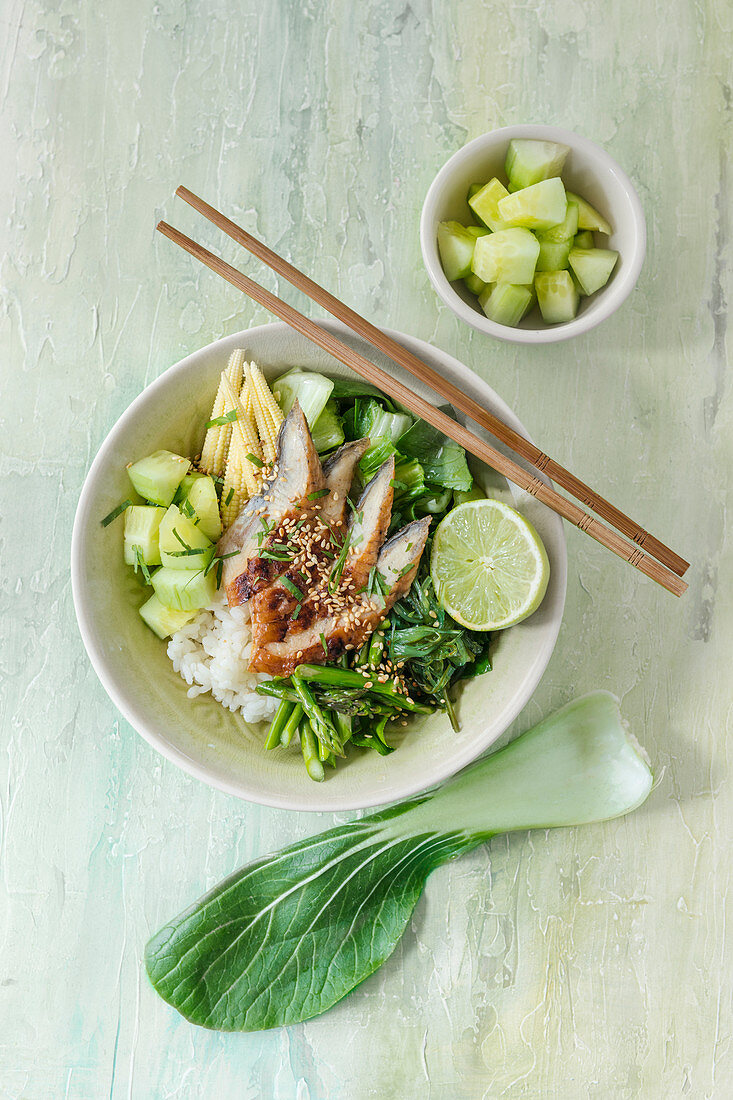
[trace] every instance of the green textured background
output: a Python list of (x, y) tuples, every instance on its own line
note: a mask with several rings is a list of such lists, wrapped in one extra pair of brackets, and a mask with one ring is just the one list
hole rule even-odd
[[(727, 0), (619, 0), (327, 2), (82, 3), (5, 0), (0, 7), (0, 193), (2, 197), (0, 652), (0, 1097), (9, 1098), (405, 1100), (729, 1097), (732, 1093), (730, 885), (733, 826), (727, 739), (731, 716), (732, 566), (730, 539), (731, 400), (727, 359), (733, 10)], [(612, 689), (658, 765), (660, 783), (646, 806), (629, 819), (603, 827), (500, 839), (434, 875), (401, 947), (380, 972), (329, 1014), (308, 1024), (261, 1035), (217, 1035), (190, 1027), (152, 993), (140, 965), (149, 932), (246, 859), (329, 824), (331, 819), (258, 808), (209, 790), (162, 761), (118, 716), (90, 669), (74, 621), (67, 564), (73, 513), (85, 471), (107, 430), (137, 392), (171, 363), (215, 337), (269, 318), (152, 232), (160, 214), (216, 246), (220, 238), (171, 196), (180, 181), (205, 195), (372, 319), (434, 341), (486, 377), (547, 449), (693, 560), (689, 593), (679, 602), (572, 530), (566, 619), (546, 677), (518, 725), (526, 726), (580, 691)], [(462, 143), (495, 126), (527, 121), (564, 125), (600, 141), (635, 179), (648, 218), (649, 250), (638, 288), (618, 314), (584, 338), (551, 347), (521, 349), (469, 332), (434, 298), (420, 260), (417, 229), (423, 195), (438, 168)], [(275, 278), (244, 261), (271, 288)]]

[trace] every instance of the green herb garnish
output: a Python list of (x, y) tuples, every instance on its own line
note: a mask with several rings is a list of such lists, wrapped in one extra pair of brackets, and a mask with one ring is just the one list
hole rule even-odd
[(204, 427), (207, 429), (225, 425), (233, 422), (237, 420), (237, 411), (233, 409), (223, 415), (206, 422)]
[(264, 467), (265, 463), (260, 459), (252, 453), (248, 453), (245, 458), (258, 468)]
[(309, 501), (318, 499), (324, 496), (329, 494), (330, 490), (328, 488), (324, 488), (313, 492), (307, 495), (307, 499)]
[(282, 585), (293, 595), (298, 599), (302, 599), (303, 593), (287, 576), (282, 576), (281, 581)]
[(144, 559), (143, 550), (141, 546), (135, 543), (132, 548), (135, 559), (133, 565), (134, 571), (137, 575), (138, 567), (142, 572), (146, 584), (151, 584), (151, 576), (147, 565)]
[(133, 502), (131, 500), (127, 499), (120, 504), (101, 520), (101, 524), (104, 528), (111, 523), (129, 507), (133, 506)]

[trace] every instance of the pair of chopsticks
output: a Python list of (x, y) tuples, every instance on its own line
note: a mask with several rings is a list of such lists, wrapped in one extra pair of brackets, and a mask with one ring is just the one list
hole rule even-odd
[(550, 457), (440, 375), (433, 368), (393, 340), (212, 206), (181, 185), (175, 193), (228, 235), (372, 345), (466, 415), (612, 525), (607, 526), (495, 448), (491, 446), (303, 314), (224, 261), (165, 222), (158, 222), (157, 230), (367, 381), (445, 434), (478, 458), (673, 594), (681, 596), (689, 586), (681, 578), (690, 564)]

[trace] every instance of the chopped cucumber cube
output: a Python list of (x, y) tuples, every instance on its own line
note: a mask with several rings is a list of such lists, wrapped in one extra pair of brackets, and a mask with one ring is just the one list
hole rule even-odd
[(578, 203), (568, 202), (565, 217), (561, 223), (547, 230), (537, 231), (537, 235), (539, 242), (556, 243), (572, 242), (578, 228)]
[(472, 267), (474, 274), (488, 283), (498, 282), (525, 285), (532, 282), (540, 246), (535, 236), (528, 229), (514, 228), (496, 232), (480, 238), (476, 242)]
[(599, 212), (592, 207), (587, 201), (574, 193), (567, 191), (567, 199), (577, 204), (579, 209), (578, 218), (578, 225), (580, 230), (597, 230), (605, 234), (612, 234), (612, 228)]
[(498, 207), (500, 216), (508, 226), (544, 230), (558, 225), (565, 220), (567, 205), (564, 185), (557, 176), (524, 188), (499, 200)]
[(146, 500), (154, 504), (166, 507), (170, 505), (181, 482), (188, 471), (191, 463), (188, 459), (167, 450), (160, 450), (128, 466), (128, 474), (135, 490)]
[(195, 470), (190, 470), (184, 477), (179, 486), (174, 497), (173, 503), (177, 504), (188, 497), (193, 482), (206, 476), (202, 472)]
[(542, 317), (545, 322), (552, 324), (571, 321), (576, 315), (579, 302), (579, 295), (569, 271), (551, 271), (539, 273), (535, 279), (535, 288)]
[(489, 285), (472, 272), (464, 278), (464, 283), (469, 291), (477, 296), (481, 294), (486, 288)]
[(332, 380), (318, 373), (302, 371), (296, 368), (277, 379), (272, 385), (272, 392), (284, 415), (288, 413), (297, 399), (310, 428), (312, 429), (331, 395), (334, 384)]
[(595, 242), (593, 232), (589, 230), (582, 230), (576, 234), (573, 243), (573, 248), (586, 249), (591, 249), (595, 247)]
[(606, 284), (618, 260), (618, 252), (613, 250), (594, 248), (585, 250), (574, 248), (569, 252), (569, 263), (585, 295), (591, 295)]
[(181, 611), (194, 611), (207, 606), (211, 603), (216, 591), (216, 570), (212, 568), (206, 575), (202, 569), (195, 572), (190, 570), (163, 566), (152, 575), (152, 583), (157, 597), (166, 608)]
[(471, 264), (476, 238), (468, 229), (456, 221), (446, 221), (439, 225), (437, 238), (441, 261), (445, 274), (449, 281), (454, 281), (465, 277), (471, 271)]
[(213, 557), (214, 549), (211, 542), (195, 523), (183, 514), (177, 506), (172, 504), (162, 518), (159, 529), (159, 546), (162, 565), (189, 572), (200, 570), (206, 567)]
[(501, 199), (508, 196), (509, 192), (497, 178), (493, 178), (477, 192), (469, 196), (469, 206), (480, 221), (492, 231), (497, 231), (507, 228), (499, 214), (498, 204)]
[(492, 287), (488, 287), (479, 297), (479, 302), (484, 312), (489, 319), (499, 324), (510, 326), (517, 326), (532, 304), (533, 298), (532, 290), (525, 286), (504, 283), (500, 283)]
[(148, 626), (159, 638), (165, 639), (194, 619), (197, 611), (182, 611), (166, 607), (162, 604), (157, 595), (153, 594), (140, 609), (139, 613)]
[(165, 514), (165, 509), (152, 505), (134, 505), (126, 509), (124, 521), (124, 560), (127, 564), (136, 565), (139, 560), (134, 549), (138, 547), (143, 561), (147, 566), (159, 565), (161, 561), (159, 546), (159, 529), (161, 521)]
[(185, 515), (189, 510), (184, 503), (186, 501), (195, 514), (187, 517), (193, 520), (199, 531), (213, 542), (220, 538), (222, 531), (222, 526), (215, 483), (210, 476), (199, 476), (191, 483), (186, 496), (180, 501), (180, 507)]
[[(470, 185), (467, 193), (466, 200), (470, 207), (470, 199), (482, 189), (484, 185), (480, 183), (474, 183)], [(473, 216), (474, 220), (477, 224), (480, 220), (473, 210), (471, 210), (472, 218)]]
[(537, 272), (553, 271), (567, 269), (569, 253), (572, 245), (572, 241), (567, 241), (555, 243), (540, 241), (540, 249), (536, 267)]
[(312, 437), (314, 445), (319, 454), (342, 445), (345, 439), (344, 431), (338, 413), (335, 401), (329, 400), (317, 420), (312, 431)]
[(553, 142), (529, 139), (514, 139), (510, 142), (505, 163), (505, 169), (509, 182), (509, 191), (516, 191), (550, 178), (559, 176), (569, 151), (569, 146)]

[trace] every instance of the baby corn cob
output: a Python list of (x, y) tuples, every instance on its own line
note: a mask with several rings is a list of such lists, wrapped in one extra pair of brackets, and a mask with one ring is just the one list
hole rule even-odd
[(284, 417), (260, 369), (254, 362), (250, 362), (245, 369), (247, 398), (251, 402), (265, 459), (270, 465), (275, 461), (277, 436)]
[[(216, 476), (222, 476), (225, 470), (232, 432), (232, 423), (216, 425), (208, 429), (206, 435), (199, 465), (203, 471)], [(236, 349), (231, 355), (227, 366), (220, 381), (210, 419), (214, 420), (224, 415), (233, 406), (228, 401), (223, 382), (225, 375), (235, 393), (239, 393), (242, 385), (245, 360), (243, 349)]]
[[(259, 491), (261, 483), (260, 467), (257, 462), (262, 462), (262, 452), (253, 420), (247, 414), (238, 394), (233, 388), (229, 379), (222, 375), (226, 400), (237, 411), (237, 418), (234, 422), (224, 476), (221, 498), (221, 510), (222, 522), (225, 528), (231, 525), (247, 499)], [(254, 456), (254, 463), (248, 456)]]

